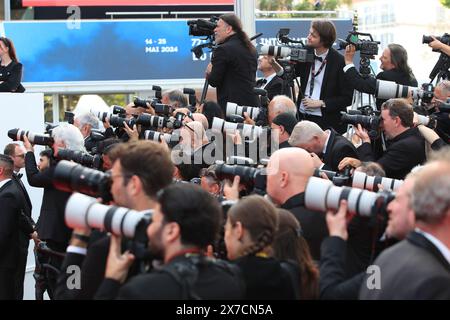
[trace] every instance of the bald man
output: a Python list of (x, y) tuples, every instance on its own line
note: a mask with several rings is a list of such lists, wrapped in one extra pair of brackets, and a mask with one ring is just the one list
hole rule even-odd
[(293, 115), (295, 118), (297, 115), (297, 107), (296, 107), (294, 102), (288, 97), (283, 95), (278, 95), (273, 98), (269, 104), (268, 109), (268, 119), (269, 125), (271, 125), (274, 118), (278, 115), (282, 113), (289, 113)]
[[(322, 241), (328, 234), (325, 217), (322, 213), (311, 211), (305, 208), (304, 193), (308, 179), (314, 174), (314, 163), (310, 154), (302, 148), (282, 148), (271, 155), (267, 168), (267, 193), (275, 204), (292, 212), (300, 223), (304, 237), (309, 245), (313, 259), (318, 261), (320, 258), (320, 246)], [(293, 166), (292, 163), (301, 163), (301, 166)]]
[[(294, 102), (288, 97), (284, 95), (276, 95), (270, 102), (268, 106), (268, 125), (270, 126), (277, 115), (284, 113), (288, 113), (292, 115), (297, 119), (297, 108)], [(255, 125), (255, 121), (250, 118), (247, 113), (244, 113), (245, 123), (248, 124)]]

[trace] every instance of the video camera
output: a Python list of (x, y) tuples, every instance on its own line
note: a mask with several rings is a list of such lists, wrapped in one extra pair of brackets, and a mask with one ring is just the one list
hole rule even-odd
[[(360, 51), (361, 57), (366, 57), (372, 59), (378, 54), (378, 45), (381, 43), (378, 41), (374, 41), (372, 35), (368, 33), (363, 33), (356, 31), (350, 31), (346, 39), (338, 39), (339, 50), (343, 50), (350, 44), (355, 45), (356, 51)], [(360, 39), (359, 35), (360, 36), (368, 37), (370, 39)]]
[[(276, 58), (284, 58), (289, 57), (290, 61), (293, 62), (305, 63), (307, 62), (312, 63), (314, 60), (314, 49), (307, 46), (300, 39), (299, 41), (291, 39), (288, 36), (290, 29), (288, 28), (281, 28), (277, 34), (278, 41), (285, 46), (262, 46), (260, 50), (260, 54), (273, 56)], [(298, 44), (296, 46), (292, 44)]]
[(192, 20), (188, 20), (187, 23), (189, 27), (189, 35), (194, 36), (204, 36), (209, 37), (213, 35), (214, 35), (214, 30), (217, 26), (217, 23), (219, 19), (217, 16), (212, 16), (209, 20), (201, 19)]
[[(439, 50), (432, 49), (435, 52), (441, 52), (440, 56), (438, 60), (430, 73), (429, 77), (431, 80), (430, 82), (431, 84), (438, 75), (438, 82), (441, 79), (450, 79), (450, 56)], [(446, 33), (440, 37), (434, 37), (438, 40), (444, 44), (450, 45), (450, 34)], [(433, 41), (433, 37), (423, 35), (422, 40), (422, 44), (428, 44)]]
[(217, 26), (217, 22), (220, 18), (213, 16), (208, 20), (202, 19), (192, 20), (188, 20), (187, 23), (189, 27), (189, 35), (194, 36), (207, 37), (203, 40), (209, 40), (208, 42), (198, 45), (191, 49), (191, 50), (195, 55), (198, 60), (203, 54), (203, 48), (207, 48), (214, 49), (214, 30)]

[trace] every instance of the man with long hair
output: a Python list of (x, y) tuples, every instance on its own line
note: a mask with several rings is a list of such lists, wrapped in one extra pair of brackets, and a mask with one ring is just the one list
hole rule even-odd
[(217, 100), (225, 114), (227, 101), (239, 104), (237, 105), (256, 106), (257, 100), (256, 96), (253, 92), (257, 67), (257, 52), (246, 33), (243, 31), (241, 22), (235, 14), (231, 13), (227, 13), (220, 17), (214, 30), (216, 43), (218, 46), (214, 51), (211, 61), (206, 70), (207, 78), (210, 85), (217, 88)]

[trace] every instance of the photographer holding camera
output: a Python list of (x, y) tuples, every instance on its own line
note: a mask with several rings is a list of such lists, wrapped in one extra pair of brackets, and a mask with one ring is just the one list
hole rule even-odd
[(174, 109), (181, 108), (186, 108), (188, 105), (188, 101), (185, 95), (182, 91), (175, 89), (171, 90), (169, 90), (164, 92), (162, 95), (161, 103), (164, 104), (172, 106)]
[[(347, 242), (349, 237), (348, 224), (354, 217), (348, 213), (348, 202), (342, 199), (338, 211), (328, 210), (326, 217), (329, 235), (323, 242), (321, 248), (320, 273), (320, 295), (321, 299), (357, 299), (366, 272), (362, 272), (350, 278), (346, 274), (346, 259), (348, 248)], [(406, 238), (407, 234), (414, 230), (415, 218), (410, 202), (416, 177), (416, 174), (411, 173), (406, 178), (404, 182), (397, 191), (395, 197), (387, 206), (388, 220), (385, 235), (387, 239), (402, 240)]]
[(433, 36), (430, 37), (434, 40), (427, 44), (434, 50), (439, 51), (446, 54), (448, 56), (450, 56), (450, 45), (443, 43), (437, 39)]
[(97, 299), (184, 299), (242, 299), (244, 291), (241, 278), (237, 268), (226, 262), (205, 257), (204, 253), (207, 246), (214, 243), (218, 236), (222, 223), (222, 214), (219, 204), (215, 198), (199, 187), (191, 184), (174, 184), (158, 192), (157, 204), (152, 217), (152, 222), (147, 229), (147, 234), (149, 241), (149, 251), (157, 258), (162, 259), (163, 263), (162, 267), (147, 273), (135, 276), (122, 286), (134, 257), (129, 253), (121, 253), (120, 244), (120, 238), (112, 236), (111, 243), (104, 280), (96, 295)]
[[(292, 99), (287, 96), (283, 95), (276, 95), (270, 102), (267, 109), (267, 121), (268, 121), (267, 125), (271, 126), (275, 118), (280, 114), (284, 113), (288, 113), (297, 119), (297, 108), (295, 104)], [(257, 123), (253, 120), (248, 116), (247, 112), (244, 112), (244, 116), (245, 120), (244, 123), (254, 125)]]
[(381, 271), (380, 288), (376, 290), (369, 290), (364, 280), (360, 293), (359, 299), (392, 300), (396, 299), (441, 300), (450, 300), (450, 200), (449, 196), (450, 190), (450, 164), (449, 149), (437, 154), (438, 158), (425, 165), (417, 174), (411, 193), (411, 206), (415, 216), (415, 230), (408, 234), (405, 240), (381, 253), (374, 263)]
[(323, 129), (331, 127), (339, 133), (345, 132), (345, 126), (340, 123), (340, 111), (345, 111), (347, 106), (351, 105), (352, 101), (352, 92), (350, 87), (345, 84), (343, 68), (344, 66), (344, 59), (332, 46), (336, 38), (336, 30), (334, 25), (331, 21), (325, 20), (314, 20), (311, 25), (308, 37), (307, 45), (315, 49), (315, 56), (314, 63), (300, 63), (295, 66), (296, 70), (296, 76), (301, 77), (301, 90), (298, 99), (300, 115), (302, 120), (309, 120), (316, 123)]
[[(362, 139), (363, 143), (357, 150), (360, 161), (375, 161), (382, 166), (386, 173), (387, 177), (398, 179), (403, 179), (411, 170), (415, 166), (423, 163), (426, 159), (425, 152), (425, 144), (424, 139), (417, 128), (413, 127), (413, 112), (412, 108), (405, 99), (390, 99), (382, 104), (381, 118), (382, 120), (381, 127), (388, 141), (388, 146), (382, 155), (375, 155), (372, 150), (371, 144), (371, 140), (366, 130), (362, 128), (359, 123), (355, 133)], [(355, 159), (350, 157), (342, 160), (338, 166), (341, 171), (346, 165), (355, 165)]]
[[(84, 146), (84, 140), (80, 130), (71, 124), (63, 123), (53, 129), (52, 134), (54, 141), (52, 146), (53, 154), (49, 167), (40, 171), (37, 166), (33, 146), (25, 135), (23, 139), (25, 148), (27, 152), (25, 156), (25, 166), (27, 178), (30, 186), (44, 188), (44, 191), (40, 213), (36, 226), (37, 231), (40, 239), (46, 242), (47, 246), (52, 250), (61, 253), (65, 251), (69, 241), (71, 232), (64, 222), (64, 212), (66, 203), (71, 193), (58, 190), (53, 186), (53, 179), (56, 163), (56, 156), (59, 148), (64, 148), (76, 151), (85, 151)], [(48, 278), (49, 298), (53, 298), (54, 289), (56, 284), (56, 278)], [(48, 263), (59, 269), (62, 262), (60, 258), (50, 257)]]
[(433, 97), (431, 103), (431, 107), (427, 112), (435, 111), (431, 114), (436, 120), (436, 126), (434, 129), (439, 136), (443, 139), (445, 143), (450, 144), (450, 119), (449, 110), (441, 110), (439, 107), (447, 102), (450, 97), (450, 80), (441, 80), (436, 86), (433, 93)]
[(173, 163), (176, 165), (176, 170), (175, 175), (185, 181), (190, 181), (192, 178), (199, 177), (200, 170), (207, 167), (215, 162), (216, 150), (214, 142), (209, 141), (202, 123), (198, 121), (192, 121), (186, 123), (181, 127), (180, 132), (181, 139), (180, 143), (171, 150), (171, 155)]
[[(117, 144), (109, 153), (113, 166), (111, 172), (111, 193), (115, 205), (124, 207), (143, 212), (154, 209), (156, 202), (156, 195), (158, 191), (171, 183), (174, 168), (167, 151), (161, 144), (151, 141), (136, 141), (132, 142)], [(90, 240), (91, 230), (87, 229), (74, 230), (62, 269), (63, 271), (58, 281), (57, 299), (92, 299), (102, 281), (106, 264), (106, 259), (110, 242), (109, 237), (103, 237), (96, 241)], [(64, 271), (71, 265), (82, 265), (81, 290), (68, 290), (66, 283), (69, 274)]]
[(317, 155), (314, 158), (316, 167), (320, 169), (327, 170), (338, 171), (338, 166), (342, 159), (349, 157), (358, 158), (356, 149), (349, 140), (338, 134), (331, 128), (324, 131), (315, 123), (307, 120), (299, 122), (295, 127), (289, 139), (289, 145), (302, 148), (311, 153)]
[(284, 148), (273, 153), (270, 158), (267, 168), (267, 194), (274, 203), (284, 209), (286, 209), (293, 213), (300, 223), (303, 229), (304, 237), (310, 248), (313, 259), (318, 261), (320, 257), (320, 246), (322, 241), (327, 235), (326, 226), (324, 216), (319, 213), (306, 209), (305, 204), (304, 193), (307, 181), (314, 174), (314, 163), (310, 154), (301, 148), (294, 148)]
[[(355, 45), (348, 44), (345, 49), (344, 60), (345, 58), (344, 77), (345, 81), (349, 83), (351, 87), (361, 92), (371, 94), (375, 94), (377, 86), (376, 80), (381, 80), (392, 81), (398, 84), (415, 87), (419, 86), (412, 71), (408, 64), (408, 57), (407, 52), (404, 47), (398, 44), (389, 44), (387, 48), (385, 48), (380, 58), (381, 63), (380, 67), (383, 71), (377, 74), (376, 79), (372, 77), (364, 77), (357, 71), (353, 63), (353, 59), (356, 51)], [(381, 104), (387, 100), (377, 99), (376, 102), (378, 108), (380, 108)]]
[(85, 149), (90, 150), (95, 146), (96, 142), (90, 137), (92, 129), (98, 129), (99, 127), (99, 122), (97, 118), (90, 112), (86, 112), (88, 113), (81, 114), (74, 118), (74, 123), (73, 123), (80, 131), (83, 136), (85, 143)]
[(231, 13), (227, 13), (220, 17), (214, 30), (217, 47), (214, 51), (212, 56), (211, 61), (206, 70), (207, 78), (210, 85), (217, 88), (217, 100), (225, 115), (227, 102), (237, 103), (238, 105), (257, 106), (257, 98), (253, 91), (257, 67), (257, 53), (255, 48), (242, 28), (241, 22), (235, 14)]

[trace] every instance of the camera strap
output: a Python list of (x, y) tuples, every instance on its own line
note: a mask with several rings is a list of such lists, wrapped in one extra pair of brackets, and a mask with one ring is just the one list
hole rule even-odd
[(327, 59), (324, 59), (317, 73), (315, 73), (315, 61), (312, 63), (311, 68), (311, 78), (309, 92), (309, 97), (311, 98), (313, 93), (314, 87), (315, 77), (319, 75), (322, 71), (326, 65), (327, 61)]

